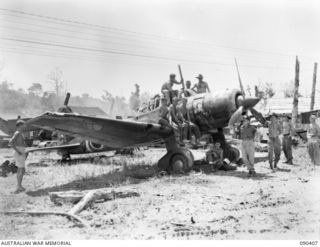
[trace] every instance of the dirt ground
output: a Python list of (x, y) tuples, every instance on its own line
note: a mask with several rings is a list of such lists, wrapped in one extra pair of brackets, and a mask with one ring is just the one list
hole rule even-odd
[[(294, 150), (294, 166), (282, 164), (283, 158), (279, 164), (280, 170), (271, 173), (267, 162), (256, 163), (257, 177), (249, 179), (246, 168), (240, 167), (237, 171), (223, 172), (194, 171), (187, 175), (159, 176), (156, 170), (156, 162), (166, 152), (162, 149), (150, 149), (137, 152), (134, 156), (112, 156), (112, 152), (102, 159), (94, 158), (88, 160), (85, 156), (70, 165), (63, 165), (56, 161), (60, 157), (54, 154), (31, 154), (28, 158), (27, 173), (24, 180), (24, 185), (27, 189), (27, 193), (13, 194), (16, 184), (16, 177), (14, 173), (4, 178), (0, 176), (0, 211), (45, 211), (66, 212), (72, 208), (72, 204), (55, 205), (49, 200), (48, 192), (56, 191), (83, 190), (111, 187), (115, 189), (125, 187), (140, 194), (139, 196), (94, 203), (78, 215), (89, 224), (90, 228), (80, 228), (66, 218), (59, 216), (0, 216), (0, 239), (320, 239), (320, 167), (312, 168), (304, 146)], [(12, 151), (8, 149), (0, 149), (0, 163), (12, 156)]]

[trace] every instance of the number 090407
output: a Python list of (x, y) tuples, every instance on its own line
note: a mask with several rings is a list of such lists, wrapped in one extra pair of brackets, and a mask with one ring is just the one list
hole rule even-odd
[(318, 243), (318, 241), (300, 241), (300, 245), (303, 246), (316, 246)]

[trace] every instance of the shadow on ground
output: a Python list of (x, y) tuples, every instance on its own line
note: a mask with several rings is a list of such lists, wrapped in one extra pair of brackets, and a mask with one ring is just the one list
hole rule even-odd
[(67, 166), (78, 165), (83, 163), (96, 165), (97, 164), (101, 165), (100, 164), (110, 158), (114, 157), (116, 155), (101, 155), (97, 156), (78, 157), (72, 158), (73, 159), (66, 161), (62, 161), (61, 159), (55, 160), (57, 159), (42, 159), (41, 161), (37, 162), (32, 162), (28, 163), (28, 166), (33, 167), (47, 167), (52, 165), (53, 166)]
[(225, 170), (212, 171), (212, 169), (210, 165), (201, 165), (203, 166), (199, 166), (194, 169), (196, 171), (200, 171), (206, 174), (209, 174), (217, 176), (222, 176), (237, 177), (245, 179), (249, 179), (248, 178), (256, 180), (261, 180), (268, 179), (274, 177), (267, 174), (261, 173), (257, 173), (255, 176), (251, 177), (249, 176), (248, 172), (244, 171), (235, 170), (223, 171)]
[(155, 176), (159, 173), (156, 167), (149, 166), (145, 165), (141, 165), (123, 169), (117, 169), (111, 172), (94, 177), (79, 179), (73, 181), (68, 183), (56, 186), (49, 187), (37, 190), (25, 192), (28, 196), (42, 196), (46, 195), (50, 192), (62, 191), (75, 190), (88, 190), (119, 186), (125, 184), (137, 184), (145, 181), (145, 179)]

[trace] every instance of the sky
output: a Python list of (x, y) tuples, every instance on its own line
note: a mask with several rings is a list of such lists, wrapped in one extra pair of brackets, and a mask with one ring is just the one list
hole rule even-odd
[[(191, 80), (192, 84), (197, 82), (196, 76), (201, 73), (213, 91), (239, 87), (234, 59), (237, 59), (243, 84), (250, 87), (268, 82), (272, 83), (279, 96), (285, 85), (294, 79), (295, 59), (297, 55), (300, 62), (300, 90), (302, 94), (310, 94), (314, 62), (318, 62), (320, 57), (320, 5), (317, 0), (279, 0), (275, 1), (265, 0), (148, 0), (63, 0), (1, 0), (0, 5), (0, 79), (13, 83), (14, 88), (22, 88), (26, 90), (33, 83), (42, 83), (45, 90), (54, 90), (48, 79), (48, 74), (58, 67), (63, 71), (62, 77), (68, 90), (74, 95), (89, 94), (99, 98), (105, 89), (115, 95), (127, 97), (134, 91), (134, 83), (139, 84), (142, 92), (159, 93), (162, 84), (168, 80), (170, 73), (176, 73), (179, 80), (178, 64), (181, 64), (184, 80)], [(319, 82), (316, 88), (320, 89)]]

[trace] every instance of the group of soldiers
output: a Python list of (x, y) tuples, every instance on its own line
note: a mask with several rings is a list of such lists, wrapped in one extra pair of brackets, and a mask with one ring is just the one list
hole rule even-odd
[[(160, 98), (159, 117), (160, 115), (159, 124), (163, 127), (170, 125), (172, 127), (173, 127), (176, 138), (179, 144), (183, 146), (184, 145), (183, 140), (194, 137), (195, 138), (194, 143), (195, 145), (199, 145), (200, 131), (197, 125), (191, 122), (189, 112), (186, 106), (187, 102), (186, 98), (198, 93), (210, 92), (210, 90), (207, 82), (203, 81), (203, 76), (200, 74), (196, 77), (199, 81), (191, 88), (191, 81), (186, 81), (186, 88), (183, 84), (183, 79), (179, 83), (176, 79), (176, 75), (171, 73), (169, 81), (163, 84), (161, 89), (162, 95)], [(179, 91), (173, 90), (173, 84), (182, 85), (182, 89)]]
[[(275, 171), (278, 167), (278, 163), (280, 159), (281, 151), (281, 145), (280, 136), (282, 133), (282, 149), (285, 155), (286, 159), (285, 163), (291, 165), (293, 164), (292, 147), (292, 137), (294, 134), (294, 130), (290, 121), (291, 118), (288, 116), (284, 117), (282, 123), (280, 121), (278, 115), (272, 113), (270, 120), (266, 122), (265, 127), (268, 127), (268, 157), (270, 169)], [(254, 167), (254, 158), (255, 148), (254, 141), (257, 130), (254, 126), (250, 125), (250, 118), (246, 117), (243, 121), (242, 126), (240, 132), (240, 136), (242, 140), (241, 144), (242, 158), (244, 162), (247, 166), (249, 171), (249, 175), (255, 175), (256, 173)]]
[[(186, 98), (196, 94), (210, 92), (210, 90), (207, 82), (203, 81), (203, 76), (200, 74), (196, 77), (199, 81), (191, 88), (191, 81), (186, 81), (186, 87), (184, 87), (182, 79), (179, 83), (175, 78), (175, 74), (170, 74), (170, 80), (162, 85), (161, 92), (162, 92), (161, 103), (159, 109), (160, 117), (159, 124), (162, 126), (166, 126), (170, 125), (174, 131), (176, 139), (179, 145), (183, 146), (184, 145), (183, 141), (188, 138), (192, 139), (194, 136), (195, 140), (190, 141), (196, 146), (200, 145), (199, 140), (201, 134), (197, 125), (191, 122), (190, 118), (190, 114), (186, 106), (187, 102)], [(223, 150), (219, 141), (215, 141), (208, 145), (209, 149), (206, 153), (206, 158), (205, 162), (211, 166), (212, 171), (221, 170), (229, 171), (230, 170), (237, 170), (236, 166), (231, 165), (229, 160), (223, 158)], [(173, 89), (174, 84), (183, 85), (181, 90), (178, 92)]]
[[(197, 93), (199, 94), (202, 93), (210, 92), (210, 90), (207, 82), (203, 81), (203, 77), (200, 73), (196, 78), (198, 79), (198, 83), (197, 83), (192, 87), (191, 88), (191, 83), (190, 81), (186, 81), (186, 89), (183, 84), (183, 78), (179, 83), (176, 79), (176, 75), (174, 74), (170, 74), (170, 78), (169, 81), (164, 83), (161, 88), (161, 92), (166, 99), (167, 100), (167, 104), (170, 105), (171, 104), (174, 97), (178, 97), (179, 99), (183, 96), (188, 97)], [(182, 85), (182, 88), (178, 95), (175, 95), (175, 90), (173, 90), (173, 88), (174, 84), (181, 85)]]
[[(266, 122), (265, 127), (268, 127), (268, 157), (270, 169), (274, 171), (278, 170), (278, 165), (280, 158), (282, 149), (286, 159), (285, 163), (293, 166), (292, 143), (292, 138), (295, 134), (295, 130), (292, 125), (290, 116), (285, 116), (281, 120), (277, 114), (272, 114), (269, 122)], [(250, 118), (246, 117), (243, 121), (240, 131), (240, 136), (242, 140), (241, 144), (242, 158), (249, 170), (249, 174), (254, 176), (256, 173), (254, 167), (254, 158), (255, 148), (254, 141), (257, 130), (254, 126), (250, 125)], [(308, 143), (308, 150), (311, 160), (314, 165), (320, 165), (320, 126), (315, 122), (316, 117), (311, 114), (310, 121), (310, 127)], [(280, 135), (282, 135), (282, 141), (280, 141)]]

